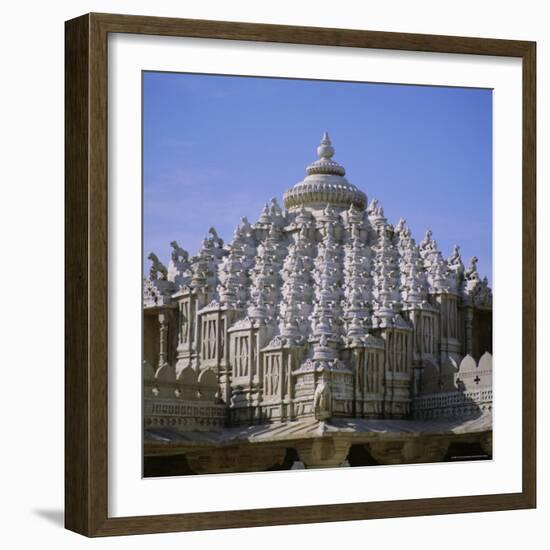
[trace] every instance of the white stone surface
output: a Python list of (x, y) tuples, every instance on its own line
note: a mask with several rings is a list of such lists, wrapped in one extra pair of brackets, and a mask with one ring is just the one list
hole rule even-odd
[[(469, 375), (456, 377), (457, 366), (463, 357), (476, 364), (469, 354), (492, 342), (480, 340), (473, 323), (478, 311), (491, 312), (493, 298), (486, 279), (480, 279), (475, 256), (465, 269), (458, 244), (446, 261), (429, 229), (418, 245), (403, 217), (394, 225), (388, 222), (377, 198), (367, 206), (367, 196), (344, 178), (345, 169), (333, 160), (335, 150), (326, 131), (317, 150), (318, 159), (307, 167), (307, 177), (285, 193), (285, 210), (273, 199), (265, 204), (255, 224), (242, 217), (226, 246), (212, 227), (194, 258), (172, 241), (172, 255), (167, 270), (151, 252), (152, 267), (144, 286), (145, 315), (176, 311), (177, 315), (166, 315), (161, 323), (159, 369), (171, 360), (177, 373), (190, 369), (210, 373), (219, 383), (219, 399), (229, 408), (229, 425), (286, 421), (309, 416), (323, 421), (333, 417), (406, 418), (412, 415), (411, 403), (421, 395), (445, 392), (452, 394), (472, 389)], [(451, 407), (436, 414), (472, 415), (477, 405), (474, 401), (469, 408)], [(419, 403), (429, 403), (424, 399), (415, 405), (415, 416), (423, 417)]]

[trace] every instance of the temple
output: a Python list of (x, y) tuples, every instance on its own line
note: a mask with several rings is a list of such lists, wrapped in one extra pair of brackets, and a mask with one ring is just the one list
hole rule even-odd
[(487, 279), (479, 276), (475, 256), (464, 265), (457, 245), (446, 260), (429, 230), (417, 245), (404, 219), (389, 223), (380, 204), (347, 180), (345, 168), (333, 159), (334, 149), (326, 132), (304, 179), (285, 192), (283, 209), (271, 198), (254, 224), (242, 217), (227, 245), (211, 227), (195, 257), (171, 241), (171, 258), (167, 267), (151, 252), (151, 267), (143, 287), (144, 475), (190, 474), (442, 461), (492, 457), (492, 295)]

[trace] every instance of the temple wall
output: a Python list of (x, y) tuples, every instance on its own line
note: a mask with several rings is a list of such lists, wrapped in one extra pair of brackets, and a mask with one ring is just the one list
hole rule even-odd
[[(319, 379), (315, 373), (304, 375), (298, 381), (293, 373), (307, 355), (307, 347), (294, 352), (287, 349), (262, 349), (267, 340), (267, 328), (228, 329), (228, 312), (220, 310), (198, 314), (191, 300), (183, 300), (176, 311), (165, 310), (167, 320), (167, 356), (169, 364), (175, 365), (182, 355), (182, 348), (187, 350), (188, 365), (191, 365), (191, 354), (195, 357), (193, 366), (198, 372), (208, 369), (216, 374), (221, 396), (231, 411), (231, 421), (238, 423), (286, 420), (315, 415), (314, 396)], [(447, 337), (441, 341), (455, 340), (459, 346), (464, 346), (464, 320), (456, 298), (442, 300), (441, 311), (431, 309), (407, 313), (411, 328), (378, 330), (385, 349), (368, 348), (340, 349), (338, 355), (352, 375), (331, 378), (331, 414), (335, 416), (353, 416), (367, 418), (403, 418), (411, 415), (411, 403), (414, 397), (412, 368), (419, 359), (422, 367), (419, 396), (426, 403), (426, 396), (446, 392), (453, 392), (461, 356), (452, 352), (436, 353), (440, 346), (440, 326)], [(156, 370), (159, 365), (160, 332), (159, 310), (144, 314), (143, 358)], [(472, 331), (474, 335), (472, 356), (476, 359), (491, 349), (492, 312), (473, 308)], [(431, 367), (422, 357), (430, 357)], [(193, 312), (189, 320), (183, 313)], [(193, 339), (200, 350), (191, 345)], [(417, 404), (414, 415), (419, 414)], [(229, 318), (238, 314), (234, 311)]]
[(158, 366), (159, 358), (159, 343), (160, 339), (159, 334), (159, 328), (158, 315), (155, 313), (146, 312), (143, 316), (143, 360), (148, 362), (155, 370)]
[(473, 317), (473, 345), (472, 354), (474, 358), (478, 359), (487, 351), (492, 354), (493, 346), (493, 329), (492, 310), (487, 310), (475, 309)]

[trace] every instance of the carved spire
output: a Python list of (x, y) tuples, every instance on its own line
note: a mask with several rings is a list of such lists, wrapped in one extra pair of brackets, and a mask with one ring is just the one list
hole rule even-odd
[(331, 159), (335, 152), (329, 137), (328, 132), (324, 131), (321, 142), (317, 149), (317, 153), (320, 159), (322, 158), (327, 159)]

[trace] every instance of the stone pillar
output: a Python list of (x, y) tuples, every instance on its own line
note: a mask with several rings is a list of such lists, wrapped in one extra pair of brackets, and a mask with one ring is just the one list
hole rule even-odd
[(341, 466), (348, 454), (351, 445), (351, 441), (343, 438), (321, 437), (300, 443), (296, 448), (300, 461), (303, 462), (307, 469), (336, 467)]
[(158, 315), (160, 327), (159, 350), (159, 368), (168, 362), (168, 334), (169, 316), (168, 312), (162, 311)]
[(463, 354), (473, 356), (473, 333), (472, 329), (473, 325), (473, 308), (470, 306), (464, 308), (464, 312), (465, 340), (465, 350)]
[(288, 350), (283, 352), (283, 363), (286, 370), (287, 381), (287, 386), (286, 390), (287, 394), (287, 403), (286, 414), (287, 420), (295, 420), (294, 391), (294, 381), (292, 372), (300, 362), (300, 351), (295, 348), (289, 348)]
[(414, 365), (412, 371), (412, 394), (414, 397), (419, 396), (422, 390), (421, 384), (423, 368), (422, 366)]
[(220, 317), (219, 336), (218, 336), (220, 344), (219, 375), (219, 380), (221, 391), (221, 399), (228, 405), (231, 400), (231, 365), (229, 357), (230, 345), (230, 337), (227, 331), (239, 313), (235, 310), (226, 309), (222, 311)]

